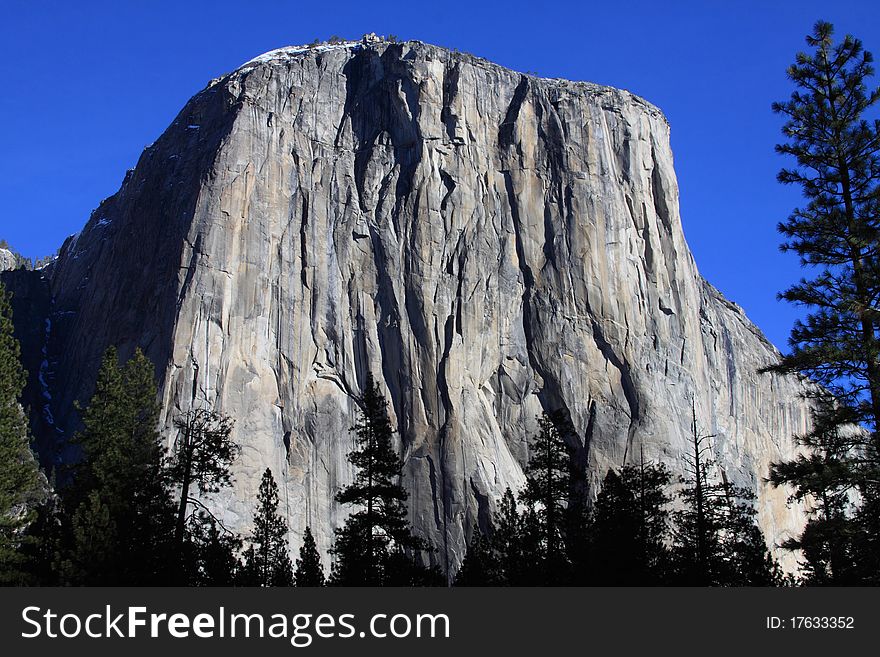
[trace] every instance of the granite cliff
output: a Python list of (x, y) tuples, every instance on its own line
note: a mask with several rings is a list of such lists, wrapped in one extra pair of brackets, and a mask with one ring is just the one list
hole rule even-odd
[(14, 254), (10, 251), (0, 247), (0, 272), (12, 270), (16, 267), (16, 259)]
[(344, 513), (332, 499), (349, 479), (355, 399), (371, 371), (386, 392), (399, 437), (412, 522), (439, 548), (437, 557), (446, 569), (458, 564), (473, 526), (485, 522), (506, 487), (518, 488), (537, 416), (543, 409), (565, 409), (579, 434), (578, 454), (595, 485), (606, 471), (644, 455), (681, 471), (691, 432), (692, 406), (727, 479), (758, 491), (759, 522), (773, 544), (798, 531), (802, 514), (763, 481), (771, 461), (794, 453), (793, 434), (804, 431), (810, 418), (801, 380), (756, 372), (778, 354), (742, 311), (700, 277), (682, 232), (667, 120), (657, 108), (631, 93), (592, 84), (522, 75), (473, 56), (424, 44), (363, 42), (274, 50), (213, 81), (192, 99), (77, 235), (66, 240), (56, 263), (17, 282), (16, 306), (27, 306), (32, 399), (41, 399), (35, 420), (42, 445), (63, 444), (77, 424), (73, 401), (88, 398), (101, 353), (116, 344), (124, 356), (140, 346), (156, 363), (169, 441), (174, 413), (206, 403), (236, 417), (235, 439), (242, 447), (232, 489), (208, 501), (230, 526), (247, 530), (261, 472), (268, 465), (278, 481), (294, 548), (309, 524), (324, 551)]

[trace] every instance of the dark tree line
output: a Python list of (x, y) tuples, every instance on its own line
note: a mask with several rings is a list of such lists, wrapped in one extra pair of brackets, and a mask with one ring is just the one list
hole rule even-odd
[(707, 457), (706, 438), (695, 431), (691, 473), (676, 483), (666, 466), (643, 461), (608, 471), (593, 505), (584, 505), (582, 487), (574, 485), (571, 443), (560, 437), (573, 435), (571, 425), (558, 412), (539, 417), (539, 433), (533, 443), (525, 484), (517, 497), (508, 488), (487, 530), (475, 529), (467, 552), (454, 581), (457, 586), (524, 586), (572, 584), (609, 586), (632, 585), (770, 586), (782, 583), (780, 572), (770, 554), (754, 518), (753, 494), (728, 484)]
[(406, 519), (406, 492), (401, 483), (402, 461), (394, 452), (386, 401), (370, 378), (362, 399), (354, 449), (348, 457), (358, 471), (353, 483), (338, 492), (337, 501), (355, 508), (335, 537), (333, 570), (328, 580), (311, 529), (307, 527), (295, 566), (290, 560), (287, 523), (279, 512), (279, 491), (271, 469), (265, 469), (258, 492), (252, 530), (245, 538), (230, 532), (194, 492), (215, 493), (232, 484), (230, 468), (239, 450), (231, 443), (232, 419), (210, 409), (194, 409), (180, 414), (173, 420), (178, 435), (170, 451), (164, 448), (158, 428), (160, 414), (152, 364), (139, 350), (122, 364), (115, 348), (106, 350), (91, 400), (79, 409), (83, 427), (73, 438), (81, 457), (63, 468), (52, 491), (30, 450), (26, 416), (18, 401), (26, 381), (11, 323), (9, 298), (0, 285), (0, 583), (9, 584), (70, 585), (308, 586), (343, 585), (445, 585), (445, 577), (425, 559), (434, 549), (413, 534)]
[(20, 362), (19, 346), (13, 335), (11, 305), (4, 287), (0, 282), (0, 584), (17, 585), (33, 583), (26, 568), (24, 552), (35, 548), (26, 530), (35, 522), (34, 508), (46, 497), (47, 487), (43, 485), (36, 460), (30, 450), (26, 416), (18, 401), (25, 384), (26, 376)]
[(265, 470), (257, 499), (253, 531), (245, 540), (228, 530), (192, 492), (213, 493), (231, 484), (230, 467), (238, 452), (230, 440), (233, 420), (212, 410), (198, 409), (180, 414), (174, 421), (179, 433), (170, 453), (164, 449), (159, 431), (159, 410), (152, 363), (139, 351), (122, 364), (115, 349), (107, 349), (101, 364), (90, 403), (80, 409), (82, 428), (73, 439), (81, 458), (63, 468), (52, 488), (42, 475), (31, 451), (25, 414), (18, 402), (25, 380), (13, 331), (8, 296), (0, 284), (0, 583), (17, 585), (182, 585), (197, 586), (248, 585), (259, 586), (314, 585), (324, 577), (310, 531), (295, 572), (288, 556), (287, 526), (278, 512), (277, 486), (270, 470)]
[(158, 431), (160, 413), (152, 363), (139, 351), (122, 364), (115, 349), (105, 352), (90, 402), (80, 409), (82, 428), (72, 440), (80, 451), (80, 458), (62, 469), (51, 500), (37, 509), (38, 517), (29, 529), (35, 548), (28, 554), (36, 583), (51, 585), (218, 585), (231, 584), (240, 571), (235, 555), (240, 540), (225, 529), (199, 500), (190, 496), (191, 486), (208, 493), (230, 484), (229, 467), (236, 452), (229, 442), (232, 421), (214, 412), (190, 412), (177, 419), (181, 434), (168, 454)]

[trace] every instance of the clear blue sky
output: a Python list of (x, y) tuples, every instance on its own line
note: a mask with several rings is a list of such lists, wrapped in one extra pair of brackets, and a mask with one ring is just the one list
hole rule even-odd
[(145, 146), (157, 138), (187, 100), (211, 79), (270, 49), (336, 35), (355, 39), (366, 32), (393, 34), (471, 52), (517, 70), (626, 88), (660, 106), (671, 122), (685, 233), (702, 274), (747, 312), (777, 345), (784, 346), (796, 311), (775, 299), (776, 293), (801, 275), (795, 258), (778, 253), (775, 226), (800, 200), (798, 192), (775, 183), (775, 173), (784, 161), (772, 151), (779, 138), (780, 119), (770, 112), (770, 102), (786, 98), (792, 90), (783, 73), (817, 17), (834, 22), (838, 36), (850, 31), (880, 56), (880, 2), (789, 0), (666, 1), (586, 0), (579, 1), (483, 2), (479, 0), (396, 1), (298, 0), (78, 1), (2, 0), (0, 11), (0, 236), (31, 258), (53, 253), (67, 235), (78, 231), (101, 199), (114, 192)]

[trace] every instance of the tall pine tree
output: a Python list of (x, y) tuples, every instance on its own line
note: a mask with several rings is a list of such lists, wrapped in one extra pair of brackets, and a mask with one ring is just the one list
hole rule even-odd
[(313, 536), (310, 527), (306, 527), (303, 538), (303, 544), (300, 548), (299, 557), (296, 561), (296, 567), (294, 575), (294, 584), (298, 587), (321, 587), (325, 585), (325, 578), (320, 556)]
[(214, 516), (205, 511), (201, 510), (191, 514), (187, 520), (185, 541), (182, 546), (175, 545), (175, 550), (183, 550), (179, 557), (183, 566), (178, 585), (215, 587), (220, 586), (232, 586), (239, 582), (242, 566), (236, 555), (240, 550), (242, 543), (240, 537), (224, 528)]
[(699, 431), (694, 406), (690, 453), (684, 456), (688, 472), (679, 495), (682, 505), (673, 515), (675, 522), (675, 540), (674, 551), (678, 583), (700, 586), (720, 585), (724, 576), (721, 572), (722, 556), (720, 536), (721, 528), (719, 506), (723, 493), (712, 481), (710, 470), (715, 463), (706, 457), (710, 447), (708, 442), (713, 436), (703, 434)]
[(271, 471), (268, 467), (263, 473), (257, 499), (257, 506), (254, 516), (254, 525), (250, 538), (250, 546), (244, 555), (244, 583), (251, 586), (272, 587), (292, 586), (293, 582), (293, 570), (289, 555), (289, 545), (287, 539), (287, 524), (277, 511), (279, 502), (278, 488)]
[(65, 494), (66, 509), (72, 514), (70, 532), (72, 539), (65, 568), (69, 583), (116, 585), (153, 585), (167, 583), (175, 574), (167, 566), (172, 559), (173, 507), (163, 467), (164, 452), (158, 430), (159, 411), (153, 365), (139, 350), (123, 365), (119, 364), (116, 348), (106, 350), (98, 375), (94, 394), (82, 414), (83, 427), (74, 440), (82, 449), (83, 457), (74, 470), (74, 481)]
[(336, 543), (331, 551), (334, 556), (332, 579), (334, 584), (352, 586), (411, 585), (436, 583), (439, 577), (436, 569), (424, 568), (418, 560), (420, 553), (429, 552), (430, 546), (412, 533), (406, 518), (407, 493), (401, 484), (403, 462), (394, 452), (392, 442), (393, 431), (388, 415), (386, 401), (373, 377), (368, 376), (362, 399), (360, 417), (354, 429), (357, 447), (347, 457), (357, 470), (354, 481), (336, 495), (337, 502), (357, 508), (347, 519), (345, 525), (336, 532)]
[(571, 474), (572, 468), (571, 460), (572, 450), (564, 439), (571, 428), (560, 413), (545, 413), (539, 419), (539, 433), (531, 444), (528, 464), (525, 470), (526, 484), (520, 496), (531, 512), (527, 516), (528, 528), (534, 535), (534, 540), (540, 545), (539, 567), (543, 572), (545, 584), (552, 585), (566, 581), (569, 575), (569, 565), (565, 548), (565, 535), (568, 503), (572, 490)]
[(533, 535), (527, 534), (524, 514), (519, 511), (514, 493), (507, 487), (493, 518), (493, 528), (491, 534), (491, 545), (496, 555), (499, 584), (509, 586), (517, 586), (535, 583), (538, 575), (534, 556), (538, 551), (534, 544)]
[(667, 489), (671, 481), (671, 474), (663, 465), (642, 462), (637, 465), (627, 465), (619, 473), (610, 469), (590, 513), (587, 584), (596, 585), (627, 585), (631, 586), (660, 585), (666, 583), (669, 576), (670, 557), (667, 545), (669, 541), (668, 506), (671, 501)]
[[(813, 393), (818, 402), (812, 433), (798, 437), (811, 454), (808, 458), (775, 465), (772, 480), (795, 488), (795, 497), (818, 499), (822, 509), (810, 519), (802, 535), (787, 546), (804, 551), (806, 579), (819, 583), (850, 583), (876, 575), (869, 570), (858, 571), (851, 557), (855, 542), (864, 547), (877, 544), (876, 528), (847, 499), (877, 500), (880, 483), (880, 343), (878, 339), (880, 283), (878, 251), (880, 223), (880, 120), (869, 121), (867, 114), (880, 98), (880, 89), (867, 84), (874, 72), (872, 55), (850, 34), (835, 44), (832, 24), (819, 20), (807, 40), (811, 53), (799, 53), (787, 73), (796, 88), (788, 101), (773, 104), (773, 110), (786, 118), (782, 131), (787, 141), (776, 146), (779, 153), (793, 157), (796, 165), (779, 172), (779, 182), (799, 186), (808, 202), (778, 226), (785, 239), (781, 249), (796, 252), (811, 275), (781, 293), (781, 297), (808, 310), (805, 320), (796, 322), (790, 337), (791, 352), (768, 370), (803, 374), (818, 384)], [(864, 427), (864, 432), (839, 430), (847, 424)]]
[(4, 286), (0, 282), (0, 584), (22, 584), (28, 581), (23, 556), (23, 543), (36, 540), (33, 536), (26, 535), (25, 530), (35, 517), (34, 508), (45, 496), (37, 463), (30, 449), (26, 418), (18, 400), (25, 384), (25, 373), (20, 362), (19, 345), (13, 334), (12, 315), (10, 300)]
[[(197, 506), (196, 520), (188, 525), (199, 529), (203, 522), (198, 516), (211, 515), (202, 502), (191, 496), (191, 487), (195, 486), (201, 494), (217, 492), (222, 488), (231, 485), (230, 467), (238, 452), (238, 447), (232, 443), (230, 436), (234, 424), (232, 418), (209, 409), (192, 409), (175, 418), (174, 423), (178, 433), (171, 456), (166, 464), (170, 482), (178, 487), (180, 491), (177, 507), (174, 541), (180, 554), (184, 553), (184, 545), (187, 540), (187, 512), (190, 507)], [(213, 519), (209, 524), (216, 525), (208, 531), (216, 531), (217, 520)]]
[(731, 485), (722, 471), (719, 476), (717, 466), (708, 456), (711, 436), (699, 432), (694, 409), (691, 454), (686, 459), (690, 475), (682, 481), (683, 487), (678, 494), (682, 507), (673, 512), (673, 583), (679, 585), (702, 586), (769, 586), (778, 584), (780, 576), (778, 567), (767, 549), (763, 535), (755, 521), (754, 495), (751, 491)]
[(454, 586), (476, 587), (485, 586), (496, 586), (505, 584), (500, 572), (499, 561), (490, 538), (475, 527), (472, 538), (464, 558), (454, 579)]

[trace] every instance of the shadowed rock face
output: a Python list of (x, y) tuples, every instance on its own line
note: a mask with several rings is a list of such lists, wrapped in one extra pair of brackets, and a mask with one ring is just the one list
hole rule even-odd
[(460, 562), (471, 528), (486, 521), (505, 487), (519, 487), (529, 439), (542, 409), (566, 409), (579, 433), (578, 455), (595, 486), (606, 470), (645, 456), (681, 471), (691, 432), (692, 405), (728, 480), (758, 490), (760, 524), (775, 543), (799, 529), (802, 515), (763, 482), (770, 462), (793, 454), (792, 434), (806, 430), (809, 414), (798, 379), (755, 373), (778, 354), (746, 316), (700, 277), (682, 234), (667, 122), (657, 108), (627, 92), (594, 85), (524, 76), (471, 56), (410, 42), (278, 50), (247, 64), (197, 94), (77, 236), (68, 240), (52, 268), (48, 376), (56, 434), (66, 436), (75, 426), (72, 401), (88, 397), (103, 348), (116, 343), (127, 356), (139, 345), (156, 362), (169, 440), (174, 413), (206, 403), (236, 417), (235, 438), (242, 446), (232, 489), (210, 500), (227, 524), (247, 531), (261, 472), (267, 465), (276, 474), (294, 548), (309, 524), (322, 552), (345, 516), (332, 497), (353, 475), (348, 461), (359, 394), (369, 371), (382, 383), (399, 436), (412, 522), (440, 548), (436, 556), (447, 569)]

